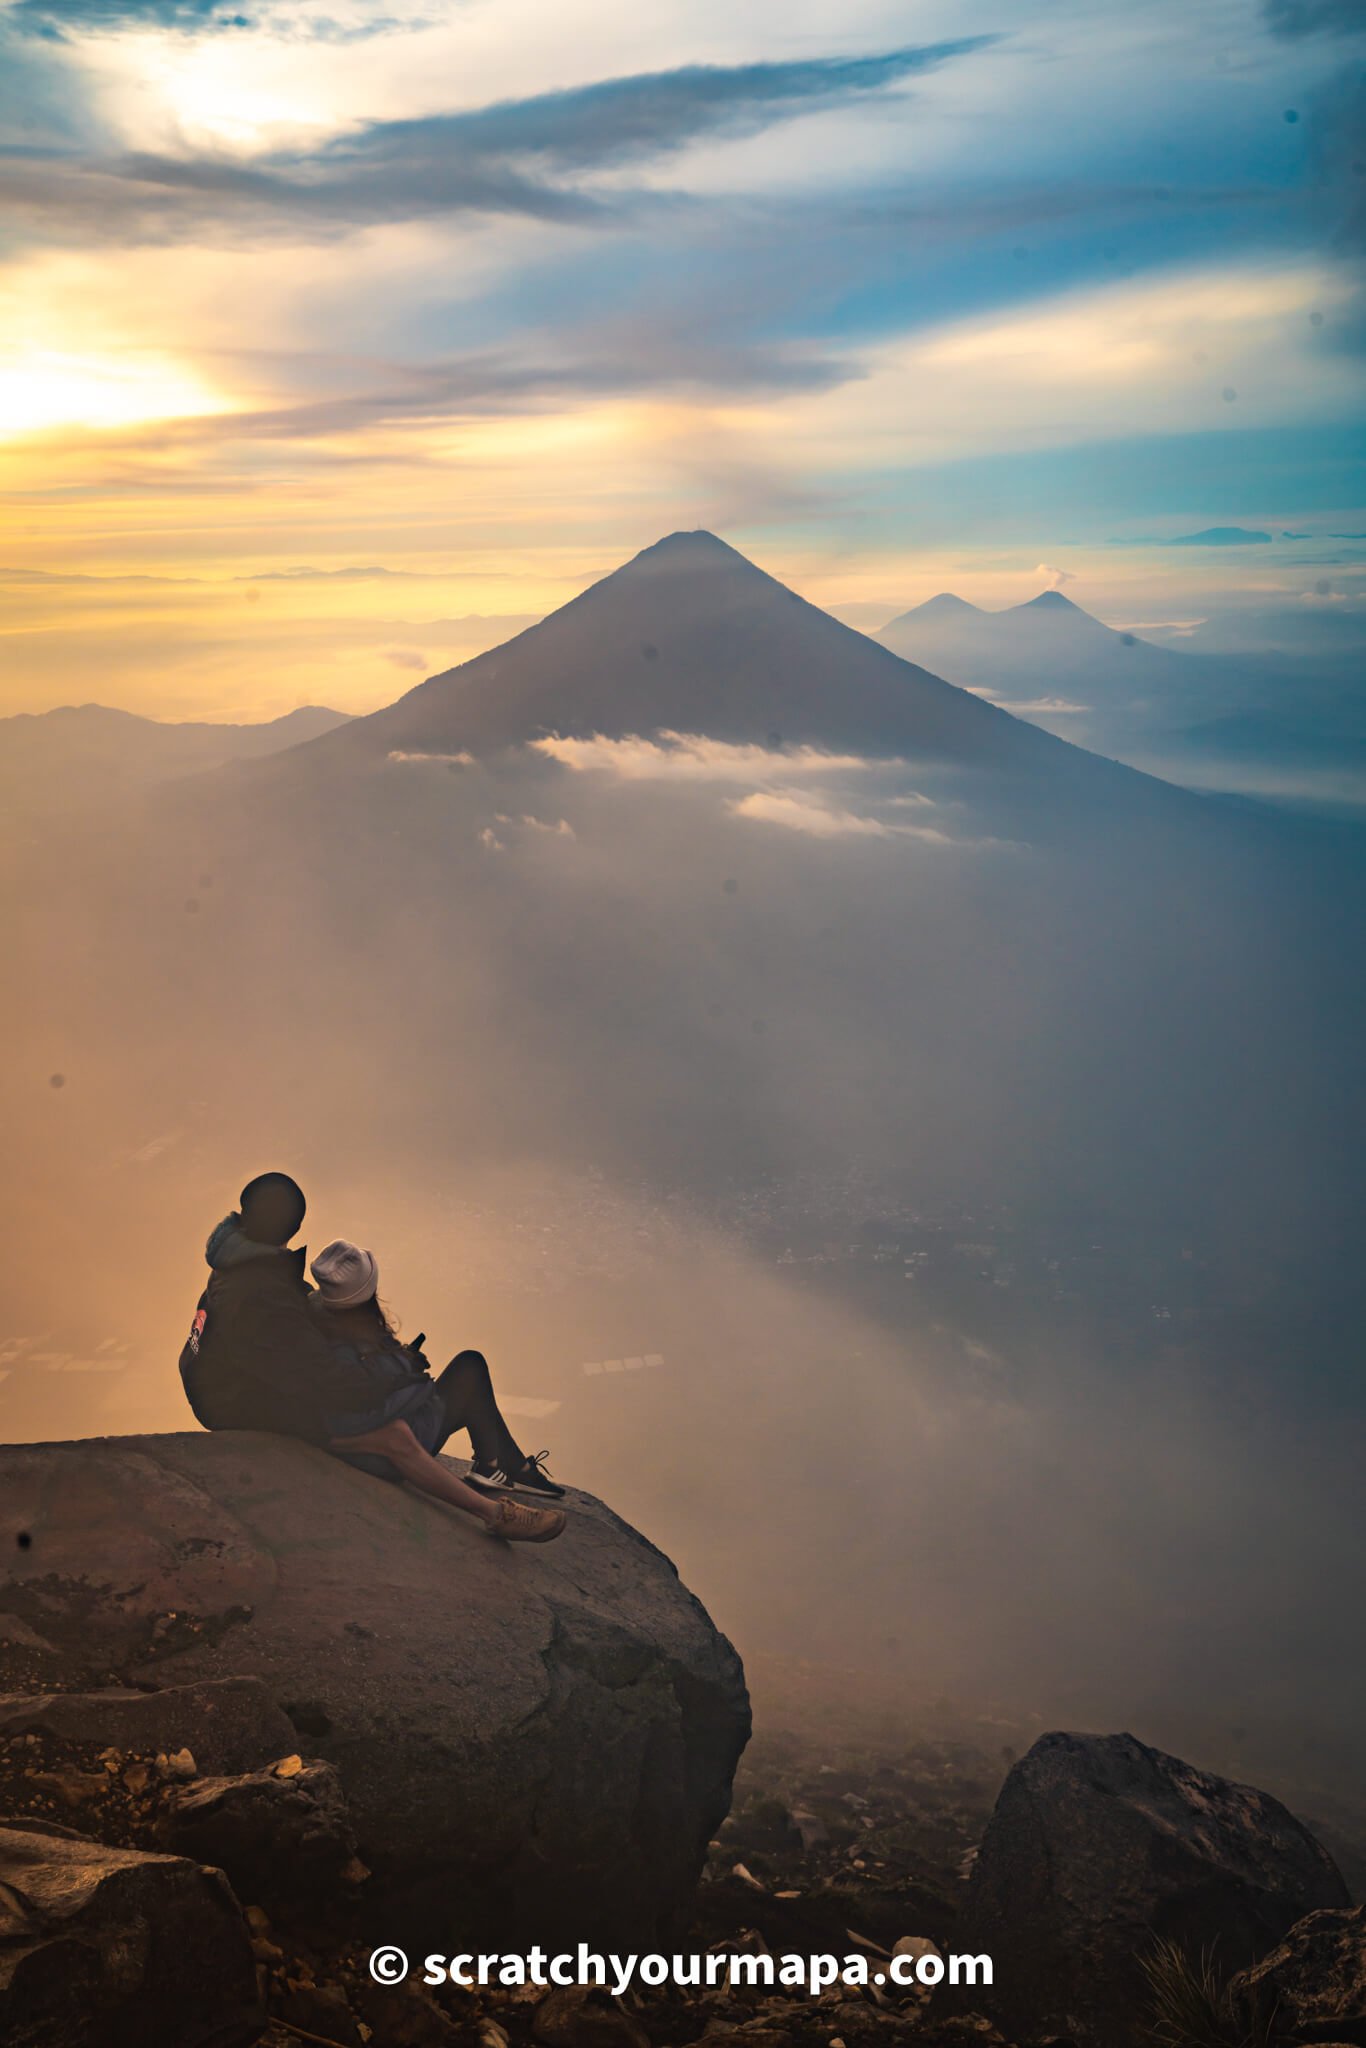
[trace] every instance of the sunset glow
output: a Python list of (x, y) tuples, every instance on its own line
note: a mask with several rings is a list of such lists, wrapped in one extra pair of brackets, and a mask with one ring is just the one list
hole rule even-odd
[[(3, 708), (39, 708), (77, 693), (96, 640), (114, 700), (164, 716), (280, 710), (315, 694), (353, 711), (507, 636), (664, 531), (699, 525), (722, 531), (815, 599), (868, 624), (947, 587), (992, 606), (1031, 595), (1042, 562), (1102, 616), (1164, 621), (1265, 605), (1362, 604), (1360, 466), (1345, 459), (1362, 431), (1359, 274), (1343, 219), (1351, 177), (1338, 36), (1293, 32), (1268, 8), (1232, 74), (1217, 21), (1161, 0), (1134, 27), (1099, 5), (1030, 20), (923, 4), (891, 40), (876, 8), (793, 24), (780, 10), (668, 9), (642, 22), (609, 0), (554, 14), (536, 0), (445, 15), (274, 5), (241, 20), (162, 0), (62, 10), (58, 34), (34, 0), (0, 14), (0, 59), (10, 83), (3, 170), (9, 236), (0, 266), (0, 456), (7, 633)], [(1205, 527), (1266, 533), (1257, 554), (1166, 547)]]

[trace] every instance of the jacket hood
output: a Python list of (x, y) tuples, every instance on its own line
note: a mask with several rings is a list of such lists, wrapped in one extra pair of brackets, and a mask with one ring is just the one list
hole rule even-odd
[(233, 1212), (222, 1220), (210, 1234), (205, 1247), (206, 1262), (212, 1270), (221, 1271), (258, 1259), (275, 1259), (283, 1257), (295, 1260), (301, 1271), (306, 1252), (301, 1248), (279, 1247), (261, 1243), (246, 1236), (243, 1230), (240, 1212)]

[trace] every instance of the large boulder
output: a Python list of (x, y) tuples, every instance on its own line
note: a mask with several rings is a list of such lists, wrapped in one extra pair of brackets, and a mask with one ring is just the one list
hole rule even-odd
[(1349, 1904), (1344, 1882), (1326, 1851), (1282, 1805), (1260, 1791), (1215, 1777), (1125, 1735), (1104, 1737), (1052, 1732), (1039, 1739), (1006, 1779), (976, 1859), (955, 1946), (992, 1956), (995, 1981), (990, 1996), (973, 1994), (1009, 2033), (1070, 2035), (1109, 2048), (1140, 2040), (1147, 1996), (1140, 1959), (1164, 1938), (1194, 1956), (1212, 1947), (1227, 1971), (1246, 1965), (1279, 1940), (1306, 1912)]
[(595, 1498), (570, 1492), (567, 1533), (547, 1547), (508, 1546), (489, 1538), (475, 1520), (283, 1438), (227, 1432), (0, 1448), (6, 1578), (0, 1585), (0, 1692), (179, 1687), (246, 1674), (290, 1719), (299, 1748), (336, 1764), (372, 1880), (366, 1890), (374, 1940), (436, 1935), (457, 1925), (471, 1937), (654, 1944), (667, 1936), (692, 1891), (708, 1840), (728, 1808), (733, 1771), (749, 1731), (749, 1710), (740, 1661), (663, 1555)]
[(1366, 1905), (1351, 1910), (1314, 1912), (1294, 1926), (1285, 1939), (1248, 1970), (1236, 1976), (1229, 1988), (1230, 2003), (1239, 2027), (1248, 2039), (1279, 2044), (1325, 2043), (1366, 2044)]
[(139, 2048), (156, 2041), (181, 2048), (234, 2048), (257, 2039), (265, 2020), (250, 1940), (235, 1897), (221, 1873), (185, 1859), (99, 1845), (59, 1829), (0, 1827), (0, 2036), (10, 2048)]

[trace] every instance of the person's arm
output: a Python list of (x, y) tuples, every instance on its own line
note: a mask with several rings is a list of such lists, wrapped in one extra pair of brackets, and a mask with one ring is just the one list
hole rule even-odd
[(498, 1504), (464, 1483), (423, 1448), (407, 1423), (398, 1419), (365, 1434), (332, 1439), (330, 1447), (335, 1451), (375, 1453), (388, 1458), (404, 1481), (426, 1493), (474, 1515), (490, 1526), (498, 1520)]

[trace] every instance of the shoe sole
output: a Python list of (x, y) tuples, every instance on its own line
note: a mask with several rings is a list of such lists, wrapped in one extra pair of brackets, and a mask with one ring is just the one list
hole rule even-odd
[(523, 1495), (533, 1500), (563, 1499), (566, 1490), (562, 1489), (553, 1494), (547, 1493), (546, 1489), (518, 1481), (497, 1482), (482, 1475), (477, 1476), (472, 1473), (466, 1475), (466, 1483), (490, 1498), (495, 1498), (514, 1493)]

